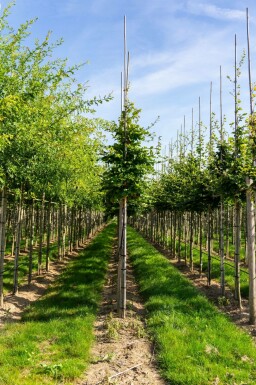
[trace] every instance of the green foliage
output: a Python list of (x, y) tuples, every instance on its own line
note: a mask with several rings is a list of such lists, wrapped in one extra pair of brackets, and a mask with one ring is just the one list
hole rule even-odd
[(84, 99), (89, 84), (81, 84), (77, 82), (75, 75), (82, 65), (68, 67), (66, 59), (52, 59), (55, 48), (62, 44), (62, 39), (52, 44), (48, 33), (43, 41), (36, 40), (33, 46), (28, 46), (26, 39), (35, 20), (26, 21), (16, 31), (7, 23), (12, 4), (3, 13), (0, 19), (0, 183), (10, 189), (22, 188), (27, 194), (41, 197), (44, 191), (47, 199), (53, 199), (67, 202), (71, 205), (78, 204), (99, 205), (101, 200), (97, 197), (100, 187), (101, 168), (98, 164), (98, 155), (101, 145), (101, 138), (99, 134), (99, 126), (96, 120), (85, 118), (85, 114), (94, 112), (96, 106), (104, 101), (109, 101), (111, 97)]
[(106, 193), (106, 202), (109, 207), (115, 206), (122, 197), (126, 197), (134, 202), (142, 193), (145, 187), (146, 181), (146, 175), (152, 174), (155, 156), (155, 149), (142, 144), (146, 141), (152, 139), (152, 135), (149, 130), (139, 126), (140, 110), (136, 109), (133, 103), (127, 102), (126, 108), (123, 112), (118, 124), (114, 123), (108, 127), (114, 139), (114, 143), (106, 148), (105, 152), (102, 158), (106, 165), (106, 169), (103, 175), (103, 188)]
[(155, 201), (154, 206), (158, 209), (167, 209), (177, 211), (203, 211), (208, 206), (215, 207), (218, 205), (219, 199), (214, 190), (214, 178), (213, 174), (209, 173), (207, 169), (202, 169), (199, 159), (191, 154), (191, 153), (177, 162), (172, 162), (172, 167), (167, 174), (162, 174), (159, 181), (154, 182), (155, 186)]
[(60, 383), (70, 384), (74, 383), (74, 379), (82, 375), (90, 360), (90, 350), (93, 339), (93, 326), (111, 252), (116, 226), (113, 222), (101, 232), (92, 242), (67, 268), (55, 283), (40, 300), (31, 305), (25, 314), (22, 323), (7, 324), (1, 331), (0, 342), (0, 384), (11, 385), (53, 384)]
[(147, 326), (157, 345), (157, 356), (163, 375), (170, 384), (185, 385), (204, 385), (216, 383), (226, 385), (244, 384), (253, 385), (256, 380), (255, 362), (256, 358), (256, 350), (249, 336), (239, 329), (223, 315), (186, 279), (154, 248), (150, 245), (132, 229), (128, 229), (129, 251), (140, 290), (145, 300), (145, 306), (148, 313)]

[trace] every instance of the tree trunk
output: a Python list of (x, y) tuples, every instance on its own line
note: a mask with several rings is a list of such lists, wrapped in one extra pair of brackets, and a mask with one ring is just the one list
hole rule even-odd
[(118, 286), (120, 289), (120, 293), (118, 303), (119, 303), (118, 314), (120, 318), (125, 318), (126, 314), (126, 269), (127, 247), (126, 231), (127, 223), (127, 198), (125, 197), (120, 201), (120, 205), (119, 216), (120, 214), (119, 223), (119, 267)]
[(251, 181), (247, 176), (247, 185), (248, 187), (246, 192), (247, 214), (247, 249), (248, 257), (249, 279), (249, 320), (250, 324), (255, 325), (256, 319), (256, 285), (255, 262), (255, 220), (254, 201), (253, 194), (250, 189)]
[(225, 251), (226, 258), (228, 258), (230, 253), (229, 252), (229, 242), (230, 236), (229, 238), (230, 234), (230, 221), (229, 210), (229, 206), (227, 206), (226, 223), (226, 253)]
[(178, 261), (180, 264), (181, 260), (181, 225), (182, 227), (181, 220), (181, 212), (179, 212), (178, 215)]
[(29, 244), (29, 265), (28, 280), (28, 284), (30, 284), (32, 280), (32, 276), (33, 260), (33, 255), (34, 237), (35, 224), (34, 217), (34, 202), (33, 200), (31, 205), (30, 212), (30, 225)]
[(21, 196), (20, 201), (20, 202), (18, 206), (17, 220), (16, 229), (16, 238), (15, 251), (14, 270), (13, 290), (13, 295), (17, 294), (18, 290), (18, 277), (19, 259), (20, 251), (21, 233), (22, 213), (22, 209), (23, 199)]
[(224, 220), (223, 215), (224, 217), (224, 211), (223, 198), (221, 198), (220, 211), (220, 218), (219, 216), (220, 222), (219, 246), (220, 264), (220, 272), (221, 276), (220, 280), (221, 286), (221, 295), (224, 296), (225, 296), (225, 275), (224, 256), (224, 229), (223, 224), (224, 226)]
[(212, 213), (210, 207), (208, 210), (208, 237), (207, 235), (208, 243), (207, 250), (208, 256), (208, 260), (207, 277), (207, 281), (209, 287), (211, 284), (211, 255), (212, 249), (211, 245), (212, 237)]
[(199, 271), (200, 275), (202, 275), (203, 267), (203, 253), (202, 246), (203, 248), (202, 242), (203, 236), (202, 219), (202, 214), (200, 211), (199, 216), (199, 256), (200, 264)]
[(58, 260), (62, 260), (62, 242), (61, 238), (62, 234), (62, 204), (60, 204), (58, 209), (57, 212), (57, 234), (58, 252)]
[(187, 221), (187, 213), (185, 213), (184, 216), (184, 257), (185, 265), (187, 265), (187, 231), (188, 233), (187, 228), (188, 230)]
[(39, 241), (38, 260), (38, 275), (40, 275), (42, 271), (42, 262), (43, 248), (43, 244), (44, 226), (44, 213), (45, 199), (45, 195), (43, 194), (41, 206), (39, 224)]
[(51, 219), (52, 221), (51, 208), (51, 202), (48, 203), (47, 214), (47, 231), (46, 248), (46, 270), (48, 273), (50, 264), (49, 260), (50, 252), (50, 248), (51, 230), (52, 226)]
[(194, 266), (193, 259), (193, 248), (194, 244), (193, 239), (193, 226), (194, 214), (192, 211), (190, 214), (190, 239), (189, 256), (190, 269), (193, 273)]
[(7, 203), (6, 188), (4, 187), (2, 191), (1, 198), (0, 219), (0, 306), (2, 309), (3, 305), (3, 298), (4, 300), (3, 291), (3, 280), (4, 266), (5, 246), (5, 242), (6, 222), (6, 215)]
[(237, 200), (235, 203), (235, 221), (234, 225), (235, 229), (235, 235), (234, 239), (235, 243), (235, 251), (234, 255), (235, 265), (235, 298), (238, 302), (239, 308), (241, 308), (241, 302), (240, 281), (240, 253), (241, 233), (241, 206), (240, 204)]

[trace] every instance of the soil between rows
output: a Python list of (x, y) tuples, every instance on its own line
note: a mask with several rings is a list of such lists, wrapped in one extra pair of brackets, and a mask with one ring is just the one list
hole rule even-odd
[(241, 310), (238, 306), (237, 302), (234, 298), (234, 295), (231, 289), (227, 285), (225, 288), (225, 296), (227, 300), (225, 305), (221, 304), (219, 300), (221, 297), (221, 287), (220, 282), (212, 279), (211, 286), (208, 286), (207, 277), (204, 273), (201, 276), (199, 272), (195, 267), (193, 271), (191, 271), (189, 266), (182, 261), (179, 264), (178, 260), (173, 258), (167, 250), (158, 245), (154, 244), (152, 245), (163, 255), (185, 276), (190, 280), (192, 284), (200, 290), (220, 311), (228, 316), (230, 320), (247, 332), (252, 338), (256, 343), (256, 325), (249, 325), (249, 300), (242, 298), (242, 303)]
[[(92, 362), (83, 379), (75, 382), (74, 385), (98, 385), (102, 384), (129, 385), (165, 385), (164, 380), (160, 377), (154, 353), (154, 346), (146, 334), (144, 321), (145, 312), (128, 258), (127, 275), (127, 318), (123, 320), (116, 317), (116, 268), (115, 253), (113, 253), (109, 266), (107, 277), (102, 296), (102, 300), (95, 325), (95, 343), (92, 350)], [(256, 340), (256, 327), (248, 324), (249, 313), (248, 301), (243, 298), (242, 309), (238, 309), (230, 289), (226, 287), (226, 295), (229, 300), (229, 304), (225, 306), (219, 306), (218, 299), (220, 295), (220, 284), (212, 280), (212, 286), (208, 288), (206, 277), (195, 270), (191, 272), (188, 266), (179, 263), (174, 259), (170, 259), (170, 255), (164, 250), (154, 245), (163, 254), (202, 292), (223, 312), (229, 316), (233, 322), (244, 329)], [(52, 263), (50, 272), (36, 278), (30, 286), (26, 285), (20, 288), (19, 293), (15, 296), (9, 294), (5, 298), (5, 308), (0, 311), (0, 327), (7, 322), (15, 322), (20, 319), (25, 308), (31, 303), (43, 295), (47, 288), (63, 270), (65, 266), (76, 254), (74, 251), (73, 255), (66, 257), (64, 261)]]
[(106, 283), (103, 292), (103, 296), (95, 326), (95, 335), (96, 341), (92, 351), (92, 361), (91, 365), (86, 373), (84, 380), (77, 383), (79, 385), (102, 385), (106, 384), (125, 385), (166, 385), (165, 381), (160, 376), (156, 364), (153, 345), (146, 333), (144, 321), (145, 313), (128, 257), (127, 266), (127, 310), (125, 319), (118, 318), (116, 314), (116, 265), (114, 252), (110, 262)]

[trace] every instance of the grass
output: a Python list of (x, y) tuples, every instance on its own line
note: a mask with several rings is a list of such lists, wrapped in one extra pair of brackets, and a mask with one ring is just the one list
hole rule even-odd
[(46, 295), (32, 305), (24, 315), (22, 323), (9, 324), (0, 330), (0, 385), (35, 385), (72, 384), (75, 378), (81, 376), (89, 362), (89, 352), (93, 338), (93, 325), (112, 247), (113, 238), (115, 234), (116, 224), (110, 224), (93, 240), (91, 244), (70, 263), (64, 272), (47, 291)]
[[(235, 265), (233, 260), (229, 259), (225, 259), (224, 268), (225, 266), (225, 283), (231, 290), (235, 291)], [(240, 289), (242, 297), (248, 298), (249, 294), (249, 278), (248, 269), (246, 266), (242, 266), (240, 274)], [(211, 255), (211, 278), (216, 280), (220, 280), (220, 259), (217, 253), (217, 249), (218, 245), (216, 241), (215, 243), (214, 254)], [(195, 267), (200, 268), (200, 255), (199, 246), (194, 243), (193, 252), (193, 262)], [(203, 261), (203, 266), (202, 271), (207, 275), (208, 265), (208, 257), (207, 253), (204, 249), (202, 257)], [(180, 249), (180, 253), (181, 259), (185, 259), (185, 245), (184, 241), (181, 241)], [(187, 243), (187, 261), (189, 265), (189, 246)], [(230, 255), (231, 257), (234, 249), (233, 245), (230, 245)], [(241, 248), (241, 260), (244, 259), (244, 252)], [(176, 258), (178, 254), (178, 241), (176, 247)], [(171, 244), (170, 238), (167, 243)], [(202, 244), (205, 245), (205, 240)]]
[(239, 329), (221, 313), (186, 279), (151, 245), (134, 230), (129, 227), (128, 232), (128, 244), (129, 252), (141, 293), (144, 299), (147, 312), (147, 324), (149, 331), (156, 343), (158, 360), (163, 375), (171, 385), (252, 385), (256, 383), (256, 348), (248, 335)]
[[(231, 260), (225, 260), (225, 282), (234, 292), (235, 288), (235, 277), (234, 279), (235, 273), (234, 262)], [(248, 270), (246, 267), (242, 267), (240, 274), (240, 279), (241, 293), (242, 297), (248, 298), (249, 294), (249, 279)], [(217, 280), (215, 279), (220, 279), (220, 259), (217, 255), (212, 255), (211, 262), (211, 278)], [(196, 267), (200, 267), (200, 252), (198, 247), (193, 247), (193, 260)], [(208, 265), (206, 251), (203, 254), (203, 273), (207, 273)], [(185, 258), (184, 257), (185, 251), (185, 247), (184, 243), (181, 243), (181, 257)], [(186, 247), (188, 248), (187, 253), (188, 253), (190, 247)]]
[[(4, 275), (3, 273), (4, 281), (4, 293), (12, 291), (13, 287), (14, 265), (14, 256), (11, 260), (7, 260), (4, 265)], [(26, 282), (28, 278), (29, 266), (29, 256), (28, 252), (19, 255), (19, 267), (18, 276), (19, 284)], [(49, 262), (57, 260), (58, 250), (58, 246), (56, 242), (50, 245), (49, 252)], [(38, 260), (38, 250), (34, 250), (33, 255), (32, 274), (37, 274)], [(46, 247), (44, 246), (42, 250), (43, 253), (42, 258), (42, 266), (45, 266), (46, 260)], [(6, 254), (8, 254), (9, 249), (7, 248)]]

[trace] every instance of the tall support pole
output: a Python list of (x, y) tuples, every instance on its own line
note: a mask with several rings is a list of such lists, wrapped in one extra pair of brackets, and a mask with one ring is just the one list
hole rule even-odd
[[(203, 266), (203, 260), (202, 241), (202, 213), (200, 210), (199, 215), (199, 255), (200, 265), (199, 267), (200, 275), (202, 274)], [(201, 172), (202, 154), (202, 137), (201, 118), (201, 99), (199, 96), (199, 169)]]
[[(127, 253), (127, 236), (126, 232), (127, 224), (127, 197), (125, 196), (120, 199), (119, 220), (119, 257), (118, 280), (118, 284), (119, 292), (117, 301), (118, 307), (118, 314), (120, 318), (125, 318), (126, 314), (126, 275)], [(125, 162), (127, 152), (127, 106), (128, 82), (129, 60), (129, 52), (127, 57), (126, 29), (126, 18), (124, 15), (124, 63), (123, 86), (123, 106), (122, 114), (123, 118), (124, 135), (123, 154), (123, 158)]]
[[(240, 309), (242, 305), (241, 301), (240, 278), (240, 256), (241, 234), (241, 206), (240, 202), (236, 197), (235, 201), (234, 210), (235, 219), (234, 217), (235, 236), (234, 241), (235, 250), (234, 254), (235, 270), (235, 293), (234, 295)], [(238, 112), (237, 87), (237, 38), (235, 34), (235, 78), (234, 82), (235, 100), (235, 124), (234, 128), (235, 140), (235, 160), (239, 159), (238, 158)]]
[[(225, 275), (224, 254), (224, 217), (224, 207), (223, 196), (221, 193), (220, 204), (220, 230), (219, 243), (220, 265), (220, 270), (221, 276), (220, 280), (221, 288), (221, 295), (225, 297)], [(220, 130), (221, 152), (221, 164), (223, 159), (222, 149), (224, 136), (223, 129), (223, 119), (222, 98), (222, 69), (220, 65)]]
[[(247, 187), (246, 194), (247, 220), (247, 249), (249, 272), (249, 322), (254, 325), (256, 322), (256, 284), (255, 261), (255, 207), (254, 194), (251, 187), (253, 182), (251, 178), (247, 175), (246, 180)], [(248, 7), (246, 10), (247, 32), (247, 46), (248, 68), (249, 87), (250, 103), (250, 115), (252, 118), (253, 112), (253, 104), (252, 89), (251, 72), (250, 49), (249, 19)], [(253, 159), (253, 166), (256, 165), (255, 159)]]
[(212, 153), (212, 141), (213, 137), (212, 126), (212, 81), (210, 84), (210, 119), (209, 123), (210, 131), (209, 135), (210, 143), (210, 156)]
[[(211, 248), (212, 228), (211, 224), (212, 222), (212, 215), (211, 208), (209, 205), (208, 210), (208, 219), (207, 217), (208, 222), (208, 226), (207, 233), (208, 233), (207, 238), (207, 283), (209, 287), (211, 284), (211, 271), (212, 267), (211, 252)], [(213, 135), (212, 130), (212, 81), (210, 84), (210, 113), (209, 111), (210, 117), (209, 126), (210, 128), (209, 137), (209, 154), (210, 158), (211, 158), (213, 151), (213, 146), (212, 139)]]

